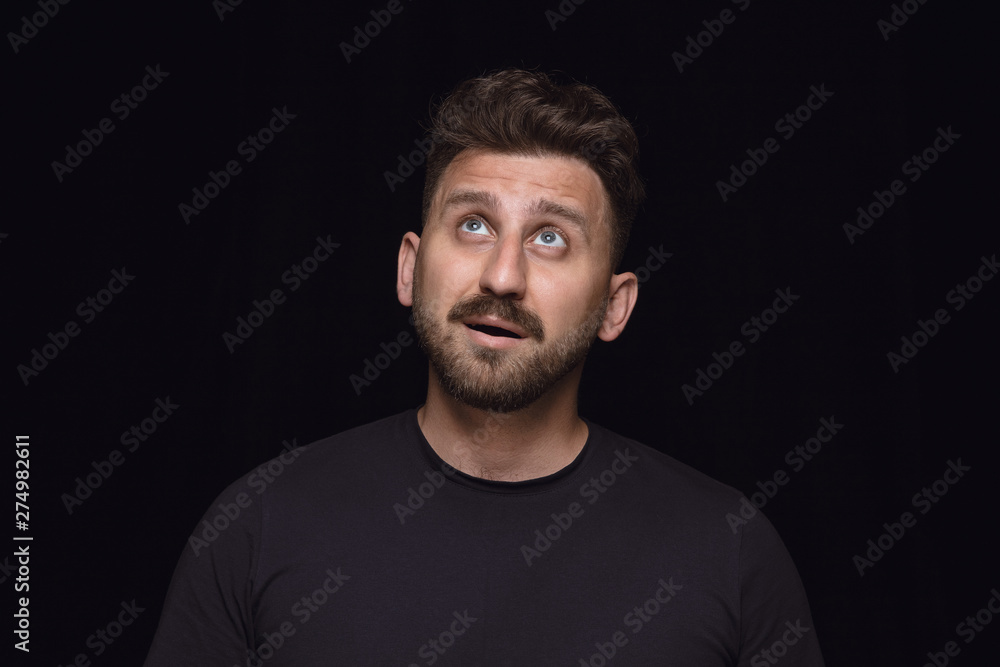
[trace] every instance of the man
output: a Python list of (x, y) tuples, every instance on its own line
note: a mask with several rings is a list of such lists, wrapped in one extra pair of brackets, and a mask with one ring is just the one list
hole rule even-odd
[(556, 85), (544, 74), (509, 70), (463, 83), (438, 108), (431, 131), (421, 235), (405, 234), (398, 255), (397, 290), (401, 304), (413, 307), (413, 322), (430, 363), (427, 399), (421, 407), (301, 448), (260, 495), (246, 493), (249, 477), (228, 488), (206, 519), (240, 506), (240, 517), (218, 523), (213, 541), (193, 539), (179, 563), (147, 665), (608, 665), (788, 665), (823, 665), (807, 602), (794, 566), (773, 528), (760, 513), (734, 527), (725, 518), (740, 507), (741, 495), (650, 448), (580, 418), (576, 397), (586, 353), (596, 337), (611, 342), (621, 334), (637, 301), (637, 277), (615, 272), (643, 191), (636, 169), (636, 139), (631, 127), (600, 92), (584, 84)]

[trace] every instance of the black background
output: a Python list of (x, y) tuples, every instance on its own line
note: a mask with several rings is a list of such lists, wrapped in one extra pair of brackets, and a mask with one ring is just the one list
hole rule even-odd
[[(5, 303), (3, 434), (11, 453), (4, 493), (13, 495), (14, 435), (30, 434), (30, 512), (30, 537), (30, 657), (12, 650), (16, 542), (1, 551), (5, 651), (19, 664), (69, 664), (82, 652), (96, 665), (139, 665), (149, 646), (174, 564), (202, 513), (229, 482), (280, 452), (283, 441), (302, 444), (417, 405), (425, 392), (426, 360), (412, 345), (358, 393), (348, 379), (410, 325), (393, 289), (400, 235), (418, 227), (423, 168), (390, 191), (384, 176), (415, 148), (430, 102), (463, 79), (506, 65), (556, 70), (597, 86), (614, 100), (638, 130), (649, 197), (636, 222), (623, 271), (642, 266), (655, 247), (673, 255), (641, 285), (638, 307), (620, 341), (595, 346), (581, 388), (581, 412), (596, 422), (655, 447), (750, 495), (780, 468), (791, 478), (764, 507), (800, 567), (828, 665), (920, 665), (951, 640), (962, 650), (952, 664), (991, 664), (1000, 635), (994, 622), (966, 645), (955, 626), (984, 607), (1000, 577), (996, 568), (997, 281), (990, 281), (959, 311), (945, 297), (999, 250), (995, 202), (993, 28), (981, 9), (929, 0), (886, 40), (877, 25), (894, 11), (889, 2), (820, 3), (699, 1), (674, 5), (590, 0), (552, 28), (546, 14), (558, 3), (408, 3), (348, 64), (340, 46), (386, 4), (246, 1), (222, 15), (206, 0), (192, 3), (70, 2), (15, 53), (6, 39), (5, 203), (0, 251)], [(680, 390), (734, 340), (786, 288), (801, 298), (691, 405)], [(770, 136), (781, 148), (724, 203), (715, 185)], [(243, 170), (187, 225), (177, 208), (232, 158)], [(231, 354), (222, 337), (277, 287), (288, 299)], [(842, 227), (899, 177), (908, 189), (852, 244)], [(941, 307), (952, 319), (895, 373), (886, 357)], [(861, 577), (853, 561), (906, 510), (917, 523)], [(824, 416), (845, 426), (801, 471), (793, 472), (783, 457), (814, 434)], [(180, 406), (135, 452), (126, 452), (119, 438), (166, 397)], [(941, 126), (961, 136), (915, 183), (902, 174), (901, 164), (930, 145)], [(296, 118), (249, 164), (236, 147), (284, 106)], [(672, 56), (728, 7), (736, 19), (680, 73)], [(972, 469), (924, 516), (910, 501), (958, 459)], [(59, 181), (51, 166), (107, 116), (116, 128)], [(117, 448), (125, 462), (70, 514), (63, 498)], [(82, 330), (26, 385), (18, 370), (72, 319)], [(313, 251), (318, 235), (341, 245), (297, 291), (280, 276)], [(86, 641), (132, 600), (145, 610), (99, 657)], [(136, 278), (89, 324), (75, 310), (123, 268)], [(169, 75), (122, 121), (109, 107), (157, 65)], [(821, 85), (834, 93), (790, 139), (773, 127)], [(15, 32), (39, 6), (20, 0), (5, 5), (0, 27)]]

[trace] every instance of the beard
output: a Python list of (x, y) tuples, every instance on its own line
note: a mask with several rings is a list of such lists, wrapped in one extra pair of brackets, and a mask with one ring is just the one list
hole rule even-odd
[(459, 322), (471, 316), (492, 315), (518, 325), (528, 334), (526, 343), (507, 349), (498, 349), (481, 346), (462, 336), (457, 328), (435, 320), (424, 301), (420, 281), (419, 262), (414, 269), (412, 292), (414, 324), (420, 345), (427, 355), (444, 391), (459, 402), (481, 410), (503, 413), (516, 412), (534, 403), (559, 381), (583, 362), (600, 329), (609, 303), (609, 294), (605, 292), (601, 305), (588, 314), (582, 323), (557, 339), (546, 341), (544, 327), (540, 317), (514, 300), (498, 298), (488, 294), (473, 295), (457, 302), (447, 314), (447, 322)]

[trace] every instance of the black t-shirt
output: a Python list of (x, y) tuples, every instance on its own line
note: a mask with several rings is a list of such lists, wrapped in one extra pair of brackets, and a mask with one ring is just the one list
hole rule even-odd
[(213, 504), (194, 531), (176, 569), (146, 667), (206, 666), (457, 665), (665, 665), (694, 667), (823, 664), (804, 591), (792, 561), (772, 525), (759, 512), (751, 516), (740, 494), (663, 454), (587, 421), (590, 436), (574, 462), (551, 476), (522, 482), (492, 482), (457, 472), (439, 459), (420, 431), (414, 409), (286, 453), (234, 483)]

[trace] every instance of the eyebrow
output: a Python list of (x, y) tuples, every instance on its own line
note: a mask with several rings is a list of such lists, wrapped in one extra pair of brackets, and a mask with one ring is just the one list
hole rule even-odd
[(493, 210), (499, 209), (499, 200), (493, 193), (480, 190), (458, 190), (449, 194), (443, 205), (443, 210), (447, 210), (451, 208), (465, 205), (478, 206)]
[[(585, 237), (589, 237), (589, 227), (586, 216), (578, 210), (546, 199), (537, 199), (528, 206), (527, 214), (534, 216), (539, 215), (559, 218), (577, 227)], [(463, 189), (453, 192), (448, 196), (443, 204), (442, 210), (446, 211), (451, 208), (463, 206), (478, 206), (490, 210), (496, 210), (500, 208), (499, 198), (493, 193), (488, 191)]]

